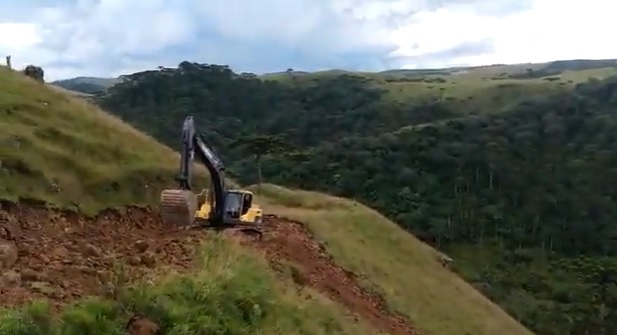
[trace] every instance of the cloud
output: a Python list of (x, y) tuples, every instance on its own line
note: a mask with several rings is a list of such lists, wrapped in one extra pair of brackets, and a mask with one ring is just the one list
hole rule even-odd
[(406, 64), (410, 67), (419, 67), (418, 64), (425, 67), (438, 68), (444, 64), (448, 64), (452, 66), (460, 65), (464, 65), (464, 63), (456, 64), (455, 60), (463, 59), (466, 57), (493, 53), (495, 49), (495, 40), (486, 38), (475, 41), (466, 41), (434, 51), (423, 52), (416, 55), (410, 56), (405, 55), (398, 58), (398, 62)]
[(310, 71), (332, 68), (342, 68), (354, 70), (382, 70), (399, 67), (438, 67), (463, 64), (473, 65), (510, 62), (543, 61), (559, 58), (592, 58), (617, 56), (617, 49), (600, 37), (607, 34), (611, 17), (617, 5), (605, 0), (570, 1), (542, 0), (288, 0), (130, 0), (23, 0), (13, 3), (6, 0), (0, 0), (0, 53), (11, 54), (16, 67), (31, 63), (43, 66), (48, 80), (79, 75), (111, 76), (160, 66), (174, 66), (183, 60), (230, 65), (234, 70), (261, 73), (291, 68)]

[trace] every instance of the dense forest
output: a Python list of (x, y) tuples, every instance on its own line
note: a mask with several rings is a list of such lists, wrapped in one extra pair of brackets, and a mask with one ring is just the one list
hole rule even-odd
[[(617, 136), (617, 78), (580, 84), (571, 92), (524, 99), (505, 109), (500, 106), (487, 106), (487, 111), (476, 116), (458, 113), (455, 106), (433, 101), (406, 105), (386, 100), (383, 88), (360, 75), (321, 76), (305, 83), (282, 83), (260, 79), (251, 74), (237, 74), (225, 66), (184, 62), (177, 68), (166, 68), (127, 75), (97, 99), (101, 106), (176, 148), (182, 119), (192, 113), (200, 129), (226, 160), (235, 178), (248, 184), (262, 175), (267, 181), (354, 198), (378, 210), (420, 238), (450, 254), (455, 259), (454, 268), (479, 289), (540, 335), (608, 334), (617, 327), (617, 207), (615, 203), (617, 195)], [(260, 173), (256, 172), (254, 159), (243, 159), (248, 154), (259, 159)], [(239, 145), (260, 139), (265, 145)]]

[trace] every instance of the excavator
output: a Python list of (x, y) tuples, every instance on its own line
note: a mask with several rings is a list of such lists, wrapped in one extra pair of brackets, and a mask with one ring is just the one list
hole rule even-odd
[[(160, 203), (161, 217), (165, 223), (182, 225), (188, 227), (213, 228), (219, 230), (230, 228), (239, 228), (244, 232), (257, 234), (261, 238), (262, 234), (261, 230), (263, 213), (259, 205), (253, 203), (253, 193), (247, 190), (237, 189), (227, 189), (226, 185), (224, 164), (208, 145), (202, 135), (197, 133), (193, 116), (188, 116), (184, 121), (182, 131), (182, 145), (180, 167), (180, 175), (176, 178), (180, 187), (176, 189), (166, 189), (161, 192)], [(200, 160), (209, 172), (211, 181), (209, 189), (203, 189), (200, 194), (195, 194), (191, 185), (194, 156)]]

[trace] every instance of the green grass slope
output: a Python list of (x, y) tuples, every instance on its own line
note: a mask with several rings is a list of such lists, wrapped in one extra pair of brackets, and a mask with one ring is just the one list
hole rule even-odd
[(497, 306), (484, 297), (467, 283), (441, 265), (436, 251), (420, 241), (378, 213), (356, 202), (307, 191), (292, 190), (272, 185), (261, 185), (261, 200), (266, 211), (276, 213), (306, 223), (317, 238), (325, 243), (327, 249), (340, 264), (360, 275), (366, 287), (384, 296), (391, 307), (405, 315), (426, 334), (444, 335), (483, 334), (521, 335), (531, 333)]
[(157, 189), (172, 180), (176, 167), (175, 153), (169, 148), (159, 145), (151, 138), (122, 123), (119, 119), (98, 110), (85, 101), (74, 99), (59, 90), (49, 88), (10, 71), (5, 68), (0, 68), (0, 155), (1, 164), (0, 175), (0, 197), (15, 200), (21, 197), (37, 199), (60, 206), (74, 208), (90, 214), (103, 208), (129, 204), (147, 204), (158, 197)]
[(51, 83), (56, 86), (61, 87), (73, 91), (78, 91), (91, 94), (103, 92), (121, 80), (118, 78), (108, 78), (86, 77), (78, 77), (62, 80), (58, 80)]
[(300, 85), (309, 85), (319, 79), (343, 75), (363, 77), (378, 87), (387, 90), (386, 98), (389, 102), (406, 103), (424, 101), (440, 101), (453, 104), (463, 113), (494, 113), (493, 106), (507, 106), (523, 99), (570, 89), (575, 85), (593, 78), (601, 80), (617, 74), (616, 60), (569, 60), (544, 63), (501, 65), (436, 69), (402, 70), (391, 70), (380, 72), (355, 72), (339, 70), (321, 71), (312, 73), (295, 71), (272, 73), (261, 76), (262, 79)]
[[(0, 67), (0, 134), (3, 145), (0, 149), (2, 168), (0, 176), (0, 199), (30, 198), (45, 201), (57, 207), (78, 209), (91, 214), (105, 207), (155, 203), (159, 192), (175, 173), (177, 157), (173, 151), (85, 102), (6, 70)], [(265, 261), (249, 251), (224, 239), (214, 237), (205, 242), (200, 265), (191, 275), (168, 274), (154, 283), (123, 291), (112, 300), (90, 299), (65, 308), (56, 319), (51, 320), (46, 304), (36, 303), (21, 310), (0, 310), (0, 333), (15, 334), (123, 334), (127, 305), (162, 321), (170, 335), (203, 333), (224, 334), (375, 334), (374, 330), (361, 322), (355, 322), (335, 304), (313, 291), (292, 289), (287, 283), (275, 280)], [(446, 335), (475, 334), (527, 335), (528, 331), (458, 277), (441, 266), (434, 251), (375, 212), (354, 202), (318, 194), (265, 185), (259, 199), (266, 211), (305, 222), (339, 263), (360, 275), (367, 288), (384, 295), (391, 308), (406, 314), (425, 334)]]

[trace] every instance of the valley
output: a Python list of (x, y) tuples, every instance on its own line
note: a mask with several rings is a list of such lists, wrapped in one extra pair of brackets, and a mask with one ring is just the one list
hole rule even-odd
[[(615, 176), (612, 170), (616, 157), (613, 152), (614, 68), (609, 61), (564, 61), (544, 64), (457, 69), (447, 73), (400, 71), (396, 80), (380, 74), (339, 72), (309, 74), (289, 72), (263, 77), (237, 75), (226, 66), (183, 62), (178, 69), (167, 69), (164, 77), (154, 72), (133, 74), (98, 99), (99, 105), (172, 147), (177, 140), (169, 130), (188, 113), (194, 114), (208, 139), (231, 164), (230, 172), (240, 183), (249, 184), (262, 180), (290, 187), (313, 190), (354, 199), (379, 211), (422, 240), (452, 256), (455, 271), (537, 334), (574, 334), (611, 328), (613, 295), (617, 265), (613, 242), (614, 193), (607, 186)], [(392, 83), (409, 88), (403, 99), (392, 99)], [(440, 94), (424, 94), (440, 86)], [(194, 73), (191, 79), (180, 73)]]

